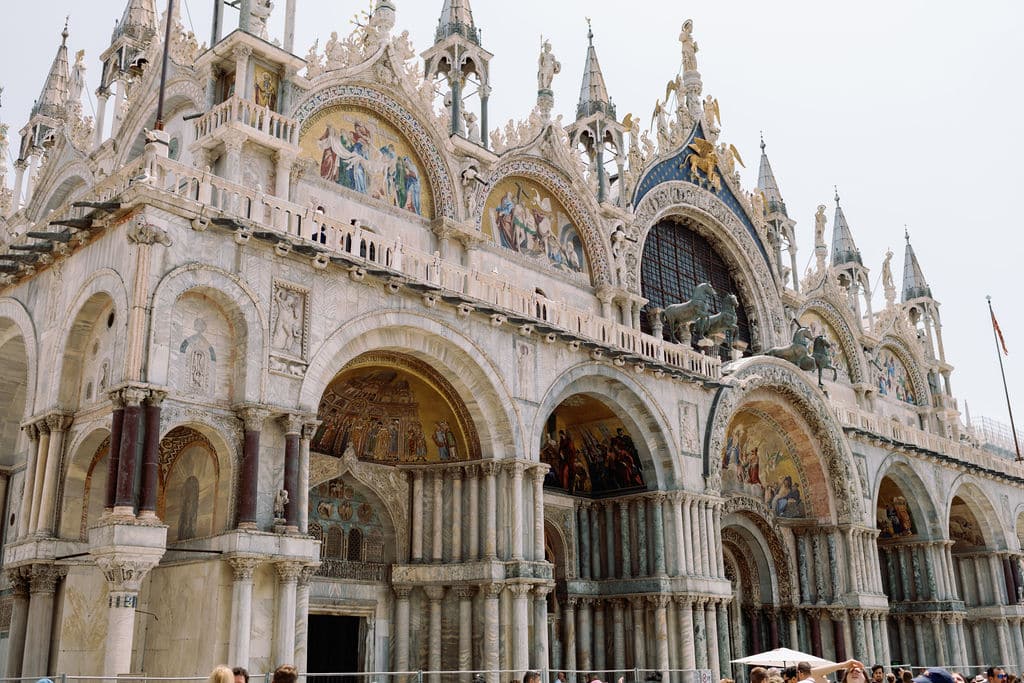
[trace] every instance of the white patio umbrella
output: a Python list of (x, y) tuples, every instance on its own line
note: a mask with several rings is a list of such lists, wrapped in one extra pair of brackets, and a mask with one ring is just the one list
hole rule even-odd
[(801, 662), (807, 661), (812, 668), (834, 664), (834, 662), (787, 648), (780, 648), (738, 659), (731, 660), (732, 662), (751, 666), (780, 667), (794, 666)]

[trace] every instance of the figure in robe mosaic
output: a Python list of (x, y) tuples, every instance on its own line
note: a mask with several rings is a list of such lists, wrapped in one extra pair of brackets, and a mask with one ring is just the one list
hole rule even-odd
[(304, 155), (318, 162), (320, 177), (326, 181), (337, 184), (390, 205), (427, 218), (433, 218), (433, 199), (423, 164), (404, 136), (391, 124), (367, 110), (351, 107), (331, 107), (312, 116), (307, 122), (300, 141)]
[(592, 495), (646, 488), (641, 461), (635, 442), (623, 423), (613, 412), (597, 400), (582, 395), (569, 398), (552, 413), (546, 425), (546, 435), (540, 449), (540, 460), (551, 466), (544, 484), (573, 494)]
[(344, 372), (325, 390), (319, 413), (321, 424), (314, 436), (311, 447), (314, 451), (341, 457), (350, 445), (358, 458), (379, 463), (401, 463), (462, 461), (479, 457), (476, 435), (465, 407), (443, 379), (417, 364), (418, 373), (407, 367), (355, 367)]
[(742, 411), (735, 416), (727, 431), (722, 458), (722, 493), (736, 493), (761, 500), (776, 516), (790, 518), (809, 517), (810, 492), (799, 466), (794, 447), (789, 443), (781, 429), (769, 419), (748, 411)]
[(491, 192), (485, 206), (482, 227), (483, 232), (489, 235), (502, 247), (543, 262), (556, 269), (574, 273), (587, 273), (589, 268), (579, 231), (560, 202), (543, 186), (526, 178), (510, 177), (499, 182)]
[(872, 363), (876, 371), (876, 383), (878, 387), (879, 394), (885, 396), (893, 396), (899, 400), (913, 405), (917, 404), (916, 396), (908, 373), (902, 361), (895, 356), (889, 349), (883, 348)]
[(877, 525), (880, 532), (879, 539), (889, 539), (913, 536), (917, 533), (912, 514), (906, 499), (903, 495), (892, 495), (883, 499), (880, 491), (879, 504), (877, 516)]
[(986, 545), (985, 539), (976, 517), (963, 499), (958, 496), (952, 500), (949, 521), (949, 537), (954, 543), (954, 550), (958, 551), (973, 548), (980, 548)]

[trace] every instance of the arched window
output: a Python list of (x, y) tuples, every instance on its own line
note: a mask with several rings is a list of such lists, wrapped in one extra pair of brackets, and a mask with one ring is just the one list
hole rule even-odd
[[(741, 303), (737, 312), (738, 339), (750, 345), (750, 328), (743, 300), (725, 262), (714, 249), (709, 241), (684, 222), (664, 220), (652, 227), (646, 239), (641, 266), (642, 295), (650, 302), (641, 313), (641, 329), (650, 334), (652, 329), (648, 315), (649, 308), (663, 308), (670, 304), (688, 301), (697, 284), (709, 282), (717, 293), (713, 311), (720, 311), (722, 301), (727, 294), (735, 294)], [(730, 351), (724, 343), (719, 352), (724, 360), (729, 358)]]
[(342, 556), (343, 532), (339, 527), (332, 526), (328, 529), (327, 536), (326, 547), (324, 553), (324, 557), (332, 559), (340, 559)]
[(358, 528), (354, 528), (349, 531), (347, 554), (347, 560), (357, 562), (362, 560), (362, 533)]

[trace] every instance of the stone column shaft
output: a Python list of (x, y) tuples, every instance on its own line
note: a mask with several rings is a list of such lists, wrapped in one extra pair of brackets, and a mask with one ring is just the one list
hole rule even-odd
[(486, 584), (481, 589), (484, 593), (484, 633), (483, 646), (484, 668), (487, 672), (487, 683), (499, 683), (500, 679), (499, 668), (499, 597), (503, 587), (499, 584)]
[(26, 535), (34, 534), (38, 527), (39, 515), (42, 498), (42, 491), (45, 478), (46, 462), (49, 449), (50, 431), (46, 421), (42, 420), (37, 425), (39, 432), (38, 452), (35, 461), (35, 468), (32, 479), (32, 487), (24, 489), (23, 496), (27, 497), (28, 510), (25, 518), (28, 522)]
[(61, 570), (53, 565), (32, 565), (30, 577), (30, 598), (27, 616), (26, 633), (21, 675), (25, 677), (41, 677), (51, 673), (49, 666), (50, 645), (52, 641), (52, 628), (54, 612), (54, 595), (57, 583), (63, 574)]
[(618, 541), (615, 534), (614, 513), (614, 502), (608, 501), (603, 504), (605, 523), (605, 555), (604, 559), (607, 579), (617, 577), (618, 569), (615, 552)]
[[(291, 664), (294, 657), (295, 637), (296, 597), (297, 581), (301, 566), (295, 562), (286, 561), (274, 564), (278, 574), (278, 603), (273, 668), (286, 664)], [(295, 437), (296, 443), (299, 437), (296, 433)]]
[(666, 573), (665, 550), (665, 540), (662, 502), (660, 497), (656, 496), (650, 499), (651, 512), (654, 540), (654, 554), (655, 574), (663, 577)]
[[(547, 468), (538, 466), (533, 469), (533, 498), (534, 536), (533, 559), (538, 562), (544, 561), (545, 557), (544, 499), (543, 486)], [(548, 665), (545, 661), (544, 669)]]
[(684, 556), (686, 571), (687, 575), (693, 575), (697, 572), (696, 551), (700, 544), (694, 542), (698, 537), (695, 533), (695, 527), (693, 517), (693, 501), (685, 498), (682, 502), (683, 524), (685, 535), (685, 545)]
[(242, 463), (239, 480), (239, 488), (237, 522), (237, 528), (255, 529), (257, 525), (257, 506), (258, 492), (260, 440), (262, 423), (266, 416), (265, 412), (253, 410), (243, 411), (240, 415), (244, 425)]
[[(428, 600), (429, 623), (427, 636), (428, 644), (428, 656), (427, 667), (430, 672), (428, 680), (432, 683), (440, 683), (441, 677), (439, 672), (442, 667), (442, 601), (444, 593), (444, 588), (440, 586), (427, 586), (425, 590)], [(438, 500), (437, 505), (442, 501)]]
[(633, 501), (633, 507), (635, 512), (637, 523), (637, 549), (636, 554), (638, 562), (638, 575), (644, 577), (650, 575), (650, 565), (649, 560), (647, 518), (646, 511), (646, 504), (641, 499)]
[(476, 467), (472, 467), (469, 471), (469, 491), (468, 514), (469, 521), (468, 536), (468, 560), (475, 561), (480, 559), (480, 553), (479, 522), (480, 518), (479, 511), (479, 472)]
[(38, 527), (36, 531), (47, 536), (53, 535), (56, 515), (57, 492), (59, 487), (60, 465), (62, 460), (65, 432), (70, 423), (70, 417), (59, 414), (53, 414), (46, 417), (50, 432), (50, 436), (45, 470), (43, 474), (43, 485)]
[(496, 541), (497, 537), (497, 496), (495, 463), (485, 463), (485, 508), (486, 512), (483, 545), (485, 559), (492, 560), (497, 559)]
[(37, 464), (42, 448), (42, 436), (38, 427), (33, 424), (25, 426), (30, 442), (30, 447), (28, 452), (22, 492), (17, 521), (16, 535), (18, 539), (26, 538), (31, 528), (31, 511), (33, 506), (34, 490)]
[(434, 562), (441, 562), (443, 558), (443, 510), (444, 506), (443, 491), (443, 472), (437, 469), (432, 475), (432, 499), (431, 504), (432, 514), (431, 557)]
[(141, 432), (143, 428), (141, 403), (143, 398), (142, 392), (135, 389), (127, 389), (123, 392), (125, 397), (124, 420), (122, 430), (118, 468), (116, 493), (114, 509), (118, 514), (135, 515), (135, 488), (136, 468), (139, 457)]
[(681, 642), (680, 647), (682, 654), (682, 668), (685, 670), (691, 670), (696, 668), (696, 656), (694, 634), (694, 624), (692, 604), (690, 600), (687, 599), (678, 603), (678, 608), (680, 620), (680, 632)]
[(632, 574), (632, 561), (633, 553), (631, 550), (631, 537), (629, 508), (630, 502), (619, 502), (620, 522), (621, 548), (621, 576), (628, 579)]
[(511, 519), (511, 556), (513, 560), (524, 560), (523, 525), (523, 484), (524, 464), (516, 462), (512, 464), (511, 479), (511, 506), (512, 510)]
[(625, 670), (625, 654), (626, 650), (625, 631), (623, 600), (612, 600), (613, 658), (613, 667), (617, 675)]
[(547, 598), (550, 588), (546, 586), (541, 586), (534, 589), (533, 612), (534, 634), (534, 644), (532, 648), (533, 657), (530, 666), (539, 671), (548, 671), (550, 654), (547, 623), (548, 625)]
[(606, 643), (605, 620), (605, 604), (599, 600), (593, 604), (593, 637), (592, 641), (594, 670), (602, 671), (606, 670), (607, 666), (606, 656), (607, 652)]
[(6, 678), (16, 678), (22, 675), (22, 660), (25, 648), (28, 612), (29, 606), (29, 581), (20, 568), (8, 570), (8, 577), (11, 585), (12, 595), (12, 608), (7, 650), (6, 673)]
[(631, 604), (632, 610), (633, 632), (633, 658), (632, 667), (638, 669), (643, 669), (647, 668), (646, 656), (645, 619), (644, 601), (640, 598), (633, 598)]
[[(659, 595), (654, 598), (655, 611), (654, 620), (657, 668), (661, 671), (662, 681), (669, 681), (669, 664), (667, 609), (668, 597)], [(680, 630), (686, 633), (685, 629)]]
[(578, 557), (580, 577), (585, 580), (591, 579), (591, 542), (590, 533), (589, 510), (585, 503), (577, 503), (576, 508), (578, 522), (579, 548)]
[(252, 617), (253, 574), (259, 563), (259, 559), (252, 557), (229, 558), (233, 571), (231, 614), (231, 629), (228, 660), (237, 665), (248, 668), (250, 664), (250, 645)]
[(718, 624), (716, 610), (716, 604), (713, 600), (708, 602), (705, 612), (705, 623), (706, 641), (708, 649), (708, 663), (709, 667), (712, 671), (712, 681), (717, 681), (721, 679)]
[(286, 526), (295, 531), (298, 531), (300, 498), (299, 491), (300, 459), (300, 436), (302, 425), (300, 417), (296, 415), (287, 415), (284, 421), (285, 427), (285, 443), (283, 488), (287, 491), (288, 501), (285, 506), (285, 518)]
[[(455, 588), (459, 600), (458, 669), (464, 672), (468, 672), (473, 669), (472, 646), (473, 607), (472, 602), (473, 588), (464, 586)], [(467, 673), (459, 677), (462, 683), (470, 683), (471, 675)]]
[(161, 403), (164, 397), (163, 392), (152, 392), (146, 401), (145, 410), (145, 431), (142, 460), (142, 477), (139, 510), (142, 516), (149, 518), (156, 518), (158, 488)]
[(461, 470), (454, 470), (452, 473), (452, 499), (451, 503), (452, 515), (452, 531), (451, 552), (450, 556), (453, 563), (458, 563), (462, 562), (462, 523), (463, 487), (463, 474)]
[(676, 492), (670, 497), (676, 553), (676, 560), (675, 576), (683, 576), (687, 574), (687, 565), (689, 562), (689, 558), (686, 552), (685, 544), (684, 521), (682, 507), (682, 493)]
[(395, 668), (399, 671), (408, 671), (410, 667), (410, 602), (409, 598), (411, 590), (408, 586), (395, 586), (394, 590), (396, 598), (395, 617)]
[(603, 574), (602, 567), (602, 557), (601, 552), (602, 540), (601, 527), (599, 517), (599, 511), (596, 503), (590, 502), (588, 506), (590, 525), (589, 529), (590, 533), (591, 565), (591, 578), (595, 580), (601, 579)]
[(424, 510), (423, 487), (423, 471), (415, 470), (412, 475), (412, 504), (411, 527), (411, 546), (410, 553), (412, 562), (420, 562), (423, 558), (423, 518)]
[[(576, 598), (569, 598), (562, 607), (562, 622), (563, 630), (562, 634), (563, 648), (564, 652), (563, 657), (562, 667), (569, 671), (577, 670), (578, 666), (576, 652), (578, 644), (576, 634)], [(575, 683), (575, 678), (570, 678), (569, 681)]]

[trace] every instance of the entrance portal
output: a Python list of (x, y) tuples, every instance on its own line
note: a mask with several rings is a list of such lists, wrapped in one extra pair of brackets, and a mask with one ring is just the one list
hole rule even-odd
[[(329, 674), (362, 672), (365, 659), (365, 619), (360, 617), (310, 614), (308, 620), (308, 647), (307, 668), (308, 674)], [(311, 680), (317, 683), (356, 683), (356, 676), (324, 676), (318, 675)]]

